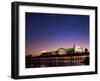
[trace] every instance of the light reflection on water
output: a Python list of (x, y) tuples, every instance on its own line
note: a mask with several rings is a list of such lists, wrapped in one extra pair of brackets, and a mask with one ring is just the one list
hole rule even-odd
[(54, 67), (58, 66), (56, 67), (61, 66), (78, 66), (85, 65), (89, 65), (89, 55), (84, 55), (82, 56), (71, 56), (57, 57), (46, 57), (38, 58), (34, 58), (31, 60), (29, 62), (26, 67), (30, 68), (41, 67)]

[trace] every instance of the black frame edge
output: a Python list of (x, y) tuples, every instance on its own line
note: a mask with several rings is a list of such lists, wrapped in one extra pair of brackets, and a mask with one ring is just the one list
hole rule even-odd
[(98, 74), (98, 7), (95, 7), (95, 53), (96, 51), (95, 56), (95, 73)]
[(15, 1), (12, 3), (17, 3), (19, 5), (23, 5), (34, 6), (32, 5), (37, 6), (41, 6), (50, 7), (54, 7), (67, 8), (65, 7), (70, 8), (84, 9), (95, 9), (97, 7), (95, 6), (91, 6), (79, 5), (75, 5), (63, 4), (49, 3), (45, 3), (31, 2), (23, 2), (19, 1)]
[(94, 72), (90, 71), (92, 72), (84, 72), (72, 73), (63, 73), (55, 74), (51, 74), (39, 75), (34, 75), (24, 76), (20, 76), (15, 79), (25, 79), (38, 78), (45, 78), (54, 77), (58, 77), (71, 76), (76, 76), (89, 75), (97, 74), (97, 73), (93, 71)]
[(18, 5), (14, 2), (12, 3), (11, 4), (11, 78), (16, 79), (18, 78), (18, 72), (19, 74), (18, 66), (19, 68), (18, 59), (18, 38), (19, 40), (18, 35), (18, 16), (17, 18), (18, 12)]

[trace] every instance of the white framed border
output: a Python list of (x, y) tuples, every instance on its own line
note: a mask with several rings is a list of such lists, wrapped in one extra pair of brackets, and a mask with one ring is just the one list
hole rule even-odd
[[(57, 73), (55, 74), (59, 73), (57, 74), (62, 73), (69, 73), (84, 72), (95, 71), (95, 23), (96, 25), (95, 20), (95, 10), (85, 9), (69, 8), (63, 8), (51, 7), (35, 6), (30, 6), (20, 5), (19, 8), (19, 74), (20, 76), (33, 75), (51, 74), (53, 74)], [(57, 14), (55, 13), (62, 14), (74, 14), (72, 15), (76, 14), (79, 15), (77, 14), (82, 15), (89, 15), (90, 17), (89, 16), (90, 20), (89, 18), (90, 22), (89, 21), (90, 29), (90, 47), (89, 45), (90, 49), (90, 65), (88, 66), (81, 66), (65, 67), (66, 66), (62, 67), (54, 67), (50, 68), (52, 67), (48, 68), (50, 67), (46, 68), (32, 68), (26, 69), (25, 66), (25, 12), (32, 12), (36, 13), (34, 12), (43, 13), (49, 13), (53, 14), (51, 13), (55, 14), (53, 13)]]

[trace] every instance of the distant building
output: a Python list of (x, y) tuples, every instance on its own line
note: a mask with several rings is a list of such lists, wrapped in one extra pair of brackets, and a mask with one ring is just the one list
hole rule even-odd
[(78, 46), (74, 45), (73, 49), (74, 47), (74, 53), (82, 53), (83, 52), (83, 48), (80, 46)]
[(58, 50), (52, 51), (43, 51), (42, 50), (41, 55), (45, 56), (46, 55), (62, 55), (75, 53), (79, 53), (88, 52), (88, 50), (89, 49), (85, 48), (84, 52), (82, 47), (77, 45), (73, 45), (73, 47), (71, 48), (59, 48)]
[(66, 51), (67, 54), (72, 53), (74, 53), (74, 48), (67, 48)]
[(71, 48), (60, 48), (57, 50), (59, 55), (63, 55), (71, 53), (82, 53), (83, 52), (83, 48), (79, 46), (75, 45)]
[(57, 53), (60, 55), (65, 55), (66, 53), (66, 49), (64, 48), (59, 48)]

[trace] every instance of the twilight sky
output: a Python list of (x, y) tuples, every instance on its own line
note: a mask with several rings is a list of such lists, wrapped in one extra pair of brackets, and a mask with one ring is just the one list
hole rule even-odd
[(61, 48), (73, 47), (74, 44), (82, 46), (84, 48), (88, 48), (89, 50), (89, 16), (83, 15), (69, 15), (55, 14), (39, 13), (31, 13), (27, 12), (25, 16), (26, 18), (26, 44), (25, 42), (26, 46), (26, 55), (28, 54), (32, 54), (34, 56), (38, 55), (42, 52), (40, 51), (58, 50), (56, 49)]

